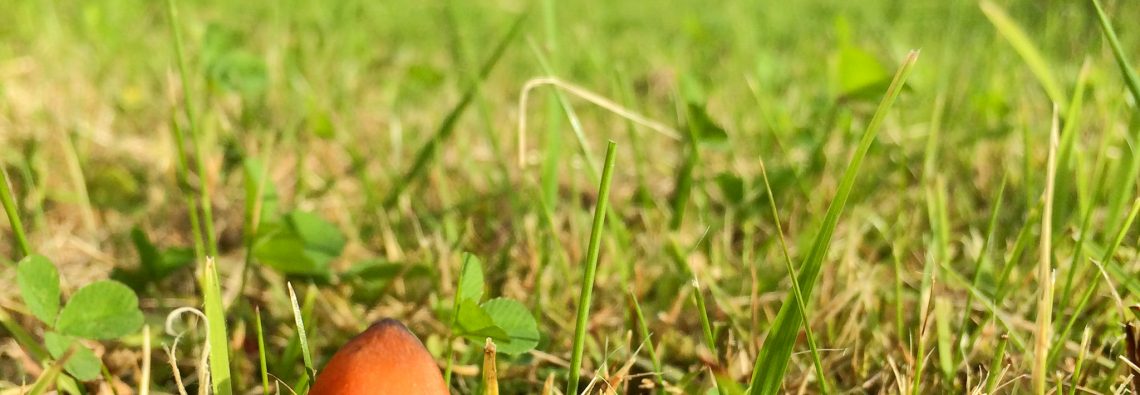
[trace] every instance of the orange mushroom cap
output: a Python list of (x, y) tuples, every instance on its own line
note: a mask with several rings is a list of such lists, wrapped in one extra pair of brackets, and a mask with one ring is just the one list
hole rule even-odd
[(367, 330), (353, 338), (338, 351), (318, 375), (309, 393), (311, 395), (445, 395), (449, 393), (435, 360), (415, 335), (396, 319), (384, 319), (373, 324)]

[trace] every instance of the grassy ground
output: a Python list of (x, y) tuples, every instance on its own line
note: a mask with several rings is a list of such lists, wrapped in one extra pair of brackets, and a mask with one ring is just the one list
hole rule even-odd
[[(482, 344), (455, 335), (453, 314), (464, 251), (482, 259), (486, 296), (518, 299), (537, 319), (541, 338), (533, 352), (498, 357), (502, 393), (540, 393), (548, 377), (565, 393), (575, 347), (581, 346), (581, 389), (651, 394), (647, 386), (679, 393), (735, 393), (736, 387), (806, 393), (1127, 392), (1140, 369), (1126, 339), (1139, 290), (1135, 214), (1139, 91), (1128, 89), (1119, 62), (1139, 63), (1138, 2), (1108, 1), (1104, 9), (1117, 28), (1123, 57), (1115, 57), (1090, 2), (723, 2), (690, 1), (304, 2), (177, 1), (172, 16), (166, 2), (137, 0), (55, 1), (10, 1), (0, 12), (0, 167), (7, 172), (23, 230), (0, 221), (0, 343), (0, 393), (14, 393), (52, 373), (36, 350), (48, 330), (16, 286), (16, 262), (32, 251), (51, 258), (70, 299), (82, 285), (112, 276), (136, 290), (148, 331), (90, 343), (106, 370), (77, 393), (201, 391), (205, 326), (188, 315), (167, 316), (182, 306), (226, 318), (228, 335), (215, 344), (229, 350), (231, 383), (238, 393), (261, 392), (256, 318), (260, 316), (268, 374), (284, 394), (307, 387), (306, 361), (318, 369), (346, 339), (381, 317), (398, 317), (417, 333), (443, 366), (454, 359), (453, 392), (481, 393)], [(882, 100), (911, 48), (922, 50), (893, 107)], [(577, 340), (575, 323), (592, 255), (598, 258), (590, 307)], [(616, 142), (609, 198), (599, 201), (607, 139)], [(528, 80), (556, 75), (569, 89), (540, 86), (519, 102)], [(201, 276), (208, 255), (216, 257), (218, 277)], [(307, 343), (298, 340), (295, 306), (307, 328)], [(608, 201), (604, 226), (597, 226), (594, 209)], [(519, 117), (526, 113), (525, 147), (518, 144)], [(807, 274), (793, 288), (788, 267)], [(291, 304), (287, 282), (299, 293)]]

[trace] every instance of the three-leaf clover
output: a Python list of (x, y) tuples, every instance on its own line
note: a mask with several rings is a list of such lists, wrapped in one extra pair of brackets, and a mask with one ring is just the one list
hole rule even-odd
[(61, 294), (59, 272), (49, 259), (41, 255), (30, 255), (19, 262), (17, 270), (17, 284), (28, 311), (52, 330), (45, 332), (44, 343), (53, 358), (61, 358), (70, 348), (75, 350), (64, 366), (65, 370), (77, 379), (84, 381), (92, 380), (98, 377), (101, 363), (92, 350), (80, 343), (79, 339), (103, 340), (119, 338), (136, 332), (141, 328), (144, 318), (138, 306), (138, 299), (134, 291), (125, 285), (116, 281), (107, 280), (91, 283), (78, 290), (61, 309)]
[(460, 335), (480, 343), (490, 337), (495, 343), (499, 352), (511, 355), (520, 355), (535, 348), (539, 340), (537, 322), (525, 306), (516, 300), (505, 298), (496, 298), (479, 304), (484, 294), (484, 277), (480, 260), (472, 254), (465, 254), (456, 295), (455, 315), (453, 329)]

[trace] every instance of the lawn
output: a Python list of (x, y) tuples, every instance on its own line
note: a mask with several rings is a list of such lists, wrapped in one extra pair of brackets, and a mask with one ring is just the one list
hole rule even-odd
[(555, 1), (439, 1), (9, 0), (0, 9), (0, 394), (304, 394), (340, 346), (378, 320), (395, 317), (419, 337), (455, 394), (1094, 393), (1140, 392), (1140, 227), (1133, 224), (1140, 209), (1140, 32), (1135, 29), (1140, 3), (1126, 0), (1030, 1)]

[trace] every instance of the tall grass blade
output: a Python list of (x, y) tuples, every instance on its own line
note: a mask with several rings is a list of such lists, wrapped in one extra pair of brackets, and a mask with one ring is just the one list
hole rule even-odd
[[(1002, 207), (1006, 187), (1008, 183), (1008, 173), (1004, 173), (996, 197), (991, 202), (993, 208), (987, 222), (987, 227), (983, 242), (974, 264), (975, 273), (971, 281), (971, 286), (976, 289), (981, 278), (982, 268), (987, 259), (997, 226), (999, 214)], [(970, 317), (969, 309), (973, 301), (973, 293), (968, 293), (965, 305), (968, 311), (963, 316), (960, 326), (959, 339), (964, 337), (968, 328), (966, 324)], [(970, 348), (972, 349), (974, 344), (971, 341)]]
[[(924, 261), (924, 266), (919, 290), (918, 321), (918, 327), (913, 331), (912, 340), (916, 345), (913, 355), (915, 363), (910, 391), (910, 395), (916, 395), (921, 393), (923, 378), (927, 360), (927, 337), (930, 319), (930, 311), (936, 274), (938, 268), (934, 259), (928, 256)], [(934, 199), (928, 189), (928, 201), (933, 203)]]
[(716, 346), (714, 334), (709, 319), (704, 297), (697, 279), (693, 276), (692, 283), (694, 291), (693, 297), (698, 310), (698, 315), (704, 337), (705, 345), (713, 355), (713, 356), (719, 360), (720, 356)]
[(653, 374), (654, 380), (657, 386), (655, 391), (659, 394), (665, 394), (665, 385), (663, 375), (663, 370), (661, 361), (657, 354), (656, 349), (649, 332), (648, 325), (638, 300), (632, 289), (627, 289), (627, 295), (634, 310), (637, 322), (637, 329), (639, 337), (641, 338), (654, 369)]
[(939, 362), (939, 366), (944, 379), (949, 381), (953, 379), (954, 370), (956, 365), (954, 361), (956, 349), (952, 345), (952, 338), (950, 328), (951, 319), (950, 318), (951, 311), (950, 300), (944, 297), (940, 297), (934, 300), (935, 326), (936, 332)]
[(1088, 354), (1088, 349), (1091, 338), (1091, 332), (1087, 326), (1083, 332), (1080, 349), (1071, 378), (1072, 381), (1068, 395), (1076, 395), (1077, 388), (1079, 387), (1081, 381), (1080, 379), (1084, 363)]
[(17, 241), (17, 245), (20, 250), (20, 255), (16, 256), (13, 262), (17, 261), (23, 257), (29, 255), (32, 250), (25, 233), (18, 211), (15, 198), (10, 187), (10, 180), (6, 170), (0, 167), (0, 199)]
[(262, 321), (260, 310), (260, 308), (255, 308), (255, 329), (257, 338), (259, 361), (259, 370), (264, 394), (268, 395), (272, 393), (269, 380), (268, 368)]
[(307, 376), (310, 383), (315, 377), (316, 371), (312, 359), (308, 342), (306, 329), (301, 309), (299, 306), (294, 288), (289, 282), (287, 285), (298, 337)]
[(37, 379), (27, 395), (41, 395), (46, 393), (56, 381), (61, 374), (64, 366), (74, 353), (74, 348), (66, 350), (65, 354), (52, 363)]
[(225, 318), (219, 279), (214, 259), (211, 257), (206, 259), (202, 276), (202, 288), (205, 314), (207, 321), (207, 340), (209, 351), (209, 370), (213, 393), (217, 395), (232, 395), (233, 393), (230, 375), (229, 342)]
[(1057, 156), (1058, 174), (1055, 195), (1055, 208), (1054, 221), (1056, 225), (1061, 225), (1075, 212), (1080, 213), (1079, 207), (1073, 208), (1072, 196), (1079, 185), (1076, 174), (1077, 168), (1073, 155), (1077, 142), (1077, 138), (1080, 133), (1079, 128), (1081, 112), (1083, 108), (1086, 89), (1089, 83), (1090, 73), (1092, 69), (1090, 60), (1086, 58), (1079, 72), (1068, 109), (1065, 109), (1064, 124), (1060, 134), (1060, 141)]
[(500, 40), (490, 56), (482, 66), (476, 80), (467, 88), (460, 100), (445, 117), (442, 123), (431, 138), (418, 152), (411, 167), (404, 174), (393, 186), (391, 191), (384, 202), (384, 207), (391, 208), (410, 184), (418, 180), (436, 154), (440, 145), (452, 135), (460, 118), (475, 99), (482, 81), (486, 79), (497, 64), (506, 50), (522, 30), (527, 15), (525, 12), (516, 18), (507, 34)]
[[(561, 134), (563, 109), (568, 107), (567, 101), (559, 91), (553, 90), (546, 101), (546, 129), (543, 153), (544, 158), (542, 172), (542, 196), (549, 210), (557, 209), (558, 175), (562, 154), (562, 138)], [(558, 23), (555, 0), (542, 0), (544, 46), (550, 55), (548, 62), (540, 62), (546, 74), (551, 75), (558, 75), (554, 71), (554, 65), (559, 66)], [(595, 163), (591, 158), (587, 157), (590, 164)], [(542, 51), (534, 51), (540, 55)]]
[[(1140, 211), (1140, 198), (1133, 200), (1133, 204), (1128, 215), (1116, 233), (1112, 241), (1104, 251), (1100, 262), (1108, 269), (1112, 268), (1114, 263), (1112, 260), (1117, 250), (1123, 241)], [(1102, 276), (1098, 275), (1092, 278), (1092, 283), (1087, 285), (1084, 292), (1078, 302), (1066, 324), (1056, 338), (1066, 340), (1076, 322), (1082, 315), (1085, 308), (1098, 288), (1101, 280)], [(1065, 341), (1057, 341), (1053, 346), (1052, 353), (1059, 354)]]
[[(185, 115), (189, 124), (190, 141), (195, 153), (195, 157), (199, 196), (197, 198), (202, 214), (202, 228), (197, 230), (204, 234), (205, 249), (206, 255), (213, 257), (218, 255), (216, 239), (213, 222), (211, 198), (207, 178), (207, 167), (202, 147), (200, 142), (201, 134), (200, 124), (197, 118), (194, 99), (191, 94), (192, 88), (189, 78), (189, 67), (186, 59), (181, 31), (179, 24), (178, 12), (173, 0), (166, 0), (168, 20), (173, 41), (182, 89), (182, 98)], [(175, 134), (180, 136), (180, 131)]]
[(985, 386), (985, 393), (990, 394), (994, 394), (998, 383), (1005, 357), (1005, 351), (1008, 344), (1008, 336), (1002, 335), (999, 340), (994, 356), (989, 366), (989, 369)]
[(577, 394), (579, 385), (581, 364), (586, 340), (586, 330), (599, 257), (601, 238), (603, 231), (614, 167), (616, 160), (616, 143), (610, 140), (607, 147), (605, 163), (599, 188), (597, 204), (595, 208), (587, 258), (584, 264), (584, 273), (581, 285), (580, 299), (577, 308), (577, 315), (570, 369), (568, 373), (567, 395)]
[[(1140, 103), (1140, 79), (1132, 65), (1128, 62), (1127, 57), (1111, 23), (1098, 0), (1092, 0), (1099, 22), (1106, 40), (1110, 45), (1127, 87), (1134, 101)], [(1140, 175), (1140, 156), (1135, 151), (1134, 147), (1127, 147), (1134, 152), (1129, 155), (1128, 164), (1128, 173), (1120, 179), (1122, 181), (1113, 189), (1114, 193), (1109, 203), (1108, 229), (1115, 229), (1120, 223), (1122, 211), (1136, 182), (1136, 178)]]
[(1035, 392), (1039, 395), (1044, 395), (1047, 390), (1047, 371), (1049, 347), (1051, 343), (1053, 295), (1052, 241), (1052, 225), (1053, 205), (1057, 165), (1056, 160), (1059, 136), (1059, 117), (1056, 105), (1054, 110), (1052, 127), (1050, 133), (1050, 142), (1047, 163), (1047, 174), (1044, 209), (1042, 217), (1040, 251), (1037, 274), (1039, 293), (1035, 336), (1034, 363), (1032, 376)]
[(1112, 49), (1116, 61), (1122, 73), (1129, 91), (1135, 101), (1140, 102), (1140, 79), (1135, 70), (1128, 62), (1127, 57), (1111, 23), (1104, 11), (1102, 6), (1098, 0), (1092, 0), (1102, 30)]
[(50, 358), (48, 350), (34, 337), (26, 330), (12, 317), (6, 312), (4, 308), (0, 308), (0, 327), (3, 327), (17, 344), (21, 346), (23, 351), (28, 353), (33, 358), (37, 360), (44, 360)]
[[(759, 158), (759, 162), (762, 178), (768, 198), (769, 206), (777, 232), (777, 240), (780, 246), (790, 281), (797, 306), (802, 311), (807, 311), (803, 293), (799, 285), (798, 278), (787, 247), (779, 213), (775, 201), (774, 196), (763, 159)], [(804, 328), (814, 367), (820, 381), (820, 392), (824, 394), (829, 393), (827, 378), (825, 374), (815, 338), (806, 314), (801, 314), (801, 324)]]
[(176, 177), (181, 192), (186, 205), (196, 259), (203, 260), (207, 255), (205, 248), (205, 242), (201, 231), (200, 220), (198, 214), (198, 205), (196, 196), (191, 190), (188, 169), (189, 163), (185, 150), (185, 138), (181, 128), (172, 113), (169, 122), (169, 126), (173, 135), (177, 159), (175, 163)]
[(1028, 66), (1051, 100), (1057, 105), (1063, 108), (1068, 108), (1068, 102), (1058, 81), (1054, 75), (1050, 66), (1041, 53), (1036, 47), (1026, 32), (998, 5), (988, 0), (983, 0), (980, 4), (980, 8), (1001, 35), (1013, 48)]
[[(894, 77), (884, 97), (862, 137), (856, 150), (851, 159), (814, 242), (801, 268), (801, 276), (793, 281), (798, 281), (804, 298), (810, 298), (831, 242), (831, 238), (852, 189), (861, 164), (875, 138), (886, 115), (902, 88), (918, 56), (918, 51), (911, 51)], [(791, 295), (784, 301), (756, 362), (751, 381), (751, 395), (772, 395), (778, 393), (798, 333), (803, 314)]]

